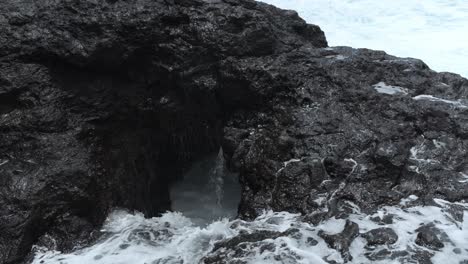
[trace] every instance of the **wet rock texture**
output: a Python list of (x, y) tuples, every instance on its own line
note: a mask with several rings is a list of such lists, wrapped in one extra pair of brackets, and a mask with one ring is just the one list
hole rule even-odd
[[(346, 201), (351, 201), (369, 212), (383, 204), (390, 205), (411, 194), (417, 195), (422, 205), (435, 197), (453, 201), (468, 199), (468, 99), (468, 81), (455, 74), (432, 72), (421, 60), (396, 58), (379, 51), (342, 47), (328, 48), (324, 34), (319, 27), (307, 24), (294, 12), (247, 0), (179, 1), (166, 0), (96, 1), (27, 1), (5, 0), (0, 5), (0, 258), (0, 262), (15, 263), (23, 261), (34, 243), (52, 245), (61, 251), (89, 241), (111, 207), (118, 206), (142, 211), (150, 217), (170, 208), (168, 188), (194, 160), (223, 147), (230, 169), (238, 172), (243, 189), (239, 212), (242, 218), (254, 218), (264, 209), (285, 210), (307, 214), (321, 212), (320, 217), (342, 216), (348, 209)], [(422, 230), (421, 243), (432, 245)]]
[[(208, 254), (200, 263), (210, 264), (235, 263), (237, 260), (230, 261), (230, 259), (241, 259), (241, 258), (250, 255), (253, 248), (258, 248), (261, 253), (268, 251), (275, 252), (276, 246), (273, 240), (279, 237), (286, 236), (286, 237), (292, 234), (300, 235), (299, 230), (293, 230), (291, 231), (280, 232), (268, 231), (262, 231), (251, 233), (240, 234), (230, 239), (219, 242), (214, 245), (213, 254)], [(265, 242), (268, 238), (271, 242)], [(222, 253), (216, 252), (219, 249)], [(280, 256), (276, 257), (280, 259)]]
[(421, 227), (415, 230), (418, 232), (417, 237), (415, 241), (415, 243), (421, 246), (425, 247), (429, 249), (437, 250), (444, 247), (444, 243), (441, 241), (450, 242), (446, 233), (442, 231), (437, 228), (432, 224), (433, 225), (429, 224)]
[(367, 232), (362, 235), (367, 241), (367, 245), (371, 246), (376, 245), (393, 244), (398, 240), (398, 236), (394, 230), (390, 228), (378, 228)]
[(325, 240), (326, 243), (332, 248), (337, 250), (341, 253), (342, 257), (345, 262), (352, 260), (352, 257), (349, 251), (349, 247), (353, 241), (359, 234), (359, 225), (351, 221), (347, 220), (342, 232), (338, 234), (328, 234), (322, 231), (319, 231), (318, 235)]

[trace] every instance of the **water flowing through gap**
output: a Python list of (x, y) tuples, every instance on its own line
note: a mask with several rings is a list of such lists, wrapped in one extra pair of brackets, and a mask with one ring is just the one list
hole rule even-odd
[[(298, 214), (266, 211), (253, 221), (245, 221), (235, 218), (240, 195), (240, 188), (236, 174), (226, 171), (222, 150), (194, 164), (190, 170), (170, 190), (173, 212), (168, 212), (159, 217), (146, 218), (140, 213), (132, 213), (122, 210), (117, 210), (111, 213), (101, 229), (103, 236), (91, 246), (64, 253), (48, 248), (34, 247), (36, 254), (32, 264), (80, 264), (84, 263), (107, 264), (191, 264), (199, 263), (212, 264), (235, 264), (240, 263), (255, 264), (288, 263), (292, 264), (329, 263), (368, 263), (370, 259), (375, 263), (385, 264), (392, 263), (411, 263), (412, 260), (422, 258), (430, 259), (435, 263), (440, 263), (449, 258), (460, 264), (465, 260), (468, 250), (468, 204), (452, 203), (439, 199), (435, 200), (437, 206), (411, 206), (412, 202), (419, 198), (413, 195), (403, 200), (396, 206), (383, 206), (371, 215), (360, 212), (360, 208), (349, 202), (353, 212), (345, 218), (332, 218), (313, 224)], [(417, 238), (422, 227), (443, 233), (444, 244), (443, 248), (423, 249)], [(370, 245), (373, 239), (372, 233), (384, 232), (390, 241)]]
[(167, 212), (160, 217), (145, 218), (143, 214), (138, 212), (133, 213), (126, 210), (117, 209), (110, 213), (101, 230), (102, 236), (91, 246), (79, 249), (67, 254), (49, 248), (34, 246), (35, 257), (32, 263), (71, 264), (93, 263), (118, 264), (138, 263), (165, 264), (197, 263), (214, 245), (218, 241), (235, 235), (239, 232), (229, 228), (233, 222), (242, 220), (235, 220), (240, 199), (241, 191), (237, 173), (233, 173), (227, 170), (222, 149), (218, 153), (214, 153), (194, 163), (192, 167), (176, 182), (171, 186), (170, 193), (172, 212)]
[(218, 153), (210, 156), (194, 164), (190, 170), (184, 175), (182, 180), (175, 183), (171, 189), (171, 198), (173, 211), (181, 212), (185, 216), (191, 219), (196, 225), (205, 226), (215, 220), (226, 218), (234, 218), (237, 214), (237, 210), (241, 192), (237, 174), (230, 172), (226, 169), (222, 148)]

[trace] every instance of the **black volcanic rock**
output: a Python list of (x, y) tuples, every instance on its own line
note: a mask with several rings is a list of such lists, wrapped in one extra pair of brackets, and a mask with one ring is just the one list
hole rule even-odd
[(367, 240), (367, 244), (370, 246), (379, 245), (390, 244), (394, 244), (398, 240), (398, 236), (394, 230), (390, 228), (378, 228), (369, 231), (361, 235)]
[(437, 250), (442, 248), (445, 246), (444, 245), (443, 241), (447, 242), (451, 242), (450, 241), (446, 233), (440, 230), (432, 223), (423, 226), (415, 230), (418, 232), (417, 235), (415, 242), (417, 244), (433, 250)]
[(329, 246), (337, 250), (341, 253), (342, 257), (345, 262), (352, 260), (352, 256), (349, 251), (349, 247), (355, 238), (359, 236), (359, 225), (349, 220), (346, 221), (344, 228), (342, 232), (337, 234), (328, 234), (321, 230), (318, 233), (319, 236), (322, 237)]
[(390, 56), (380, 51), (342, 47), (328, 48), (323, 32), (316, 26), (306, 24), (295, 12), (248, 0), (178, 1), (167, 0), (95, 1), (25, 1), (8, 0), (0, 2), (0, 232), (0, 263), (22, 262), (34, 243), (48, 244), (46, 236), (57, 238), (57, 250), (68, 250), (77, 245), (88, 243), (110, 209), (115, 206), (139, 210), (151, 217), (170, 208), (169, 187), (192, 162), (223, 147), (230, 169), (238, 172), (243, 190), (239, 213), (242, 218), (253, 218), (265, 209), (311, 213), (327, 207), (327, 217), (336, 215), (349, 200), (367, 212), (383, 204), (390, 205), (411, 194), (419, 196), (421, 204), (435, 197), (457, 202), (467, 198), (468, 183), (459, 180), (468, 173), (467, 155), (468, 125), (468, 81), (455, 74), (433, 72), (420, 60)]
[[(272, 241), (282, 237), (288, 237), (296, 239), (300, 239), (302, 235), (299, 229), (295, 228), (291, 228), (283, 232), (269, 231), (267, 230), (255, 231), (251, 233), (241, 233), (231, 238), (217, 242), (214, 246), (211, 252), (206, 255), (200, 262), (206, 264), (231, 264), (244, 262), (242, 258), (250, 255), (252, 249), (258, 249), (260, 253), (269, 252), (282, 251), (277, 249), (280, 247)], [(275, 256), (275, 259), (279, 260), (283, 260), (285, 253), (281, 253)], [(290, 261), (294, 261), (294, 252), (288, 252), (292, 255)], [(315, 243), (319, 243), (316, 240)]]

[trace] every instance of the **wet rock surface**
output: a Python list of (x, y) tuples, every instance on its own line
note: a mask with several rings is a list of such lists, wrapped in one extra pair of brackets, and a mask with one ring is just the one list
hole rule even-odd
[(437, 250), (444, 247), (444, 243), (441, 241), (446, 240), (444, 241), (449, 243), (447, 234), (437, 228), (432, 224), (427, 224), (415, 230), (419, 233), (417, 233), (417, 237), (415, 241), (415, 243), (421, 246), (423, 246), (430, 249)]
[[(268, 230), (253, 232), (255, 233), (248, 233), (240, 234), (230, 239), (216, 243), (211, 253), (207, 257), (203, 258), (202, 263), (210, 264), (233, 263), (243, 263), (241, 259), (253, 254), (254, 249), (258, 249), (260, 254), (267, 252), (273, 252), (281, 251), (277, 249), (278, 245), (273, 242), (276, 239), (280, 237), (289, 237), (297, 239), (301, 237), (300, 230), (292, 228), (282, 232), (266, 231)], [(290, 261), (295, 261), (297, 256), (294, 256), (294, 252), (287, 252), (292, 255), (282, 253), (275, 256), (275, 260), (285, 260), (290, 259)]]
[(379, 229), (374, 229), (363, 234), (362, 235), (367, 241), (368, 245), (372, 246), (373, 245), (393, 244), (398, 240), (398, 236), (394, 230), (390, 228), (377, 228)]
[(352, 260), (352, 257), (349, 251), (349, 247), (353, 241), (359, 234), (359, 226), (355, 223), (347, 220), (343, 230), (341, 233), (332, 235), (324, 232), (319, 232), (318, 235), (325, 240), (326, 243), (332, 248), (337, 249), (341, 253), (342, 257), (345, 262)]
[[(324, 34), (319, 27), (307, 24), (294, 12), (247, 0), (193, 1), (90, 1), (28, 2), (8, 0), (0, 4), (0, 228), (0, 262), (13, 263), (22, 262), (35, 243), (50, 244), (48, 237), (55, 238), (57, 250), (69, 250), (75, 246), (89, 242), (111, 208), (117, 206), (141, 211), (150, 217), (170, 209), (169, 186), (180, 177), (192, 162), (223, 147), (230, 169), (238, 172), (243, 191), (239, 214), (246, 219), (254, 218), (266, 209), (285, 210), (307, 214), (322, 212), (319, 218), (344, 217), (353, 209), (345, 201), (352, 201), (365, 212), (372, 212), (378, 206), (395, 204), (408, 195), (418, 195), (417, 204), (427, 204), (435, 197), (454, 202), (468, 199), (468, 175), (468, 81), (455, 74), (432, 72), (421, 60), (395, 57), (380, 51), (342, 47), (328, 48)], [(340, 243), (348, 246), (354, 231)], [(460, 219), (460, 210), (452, 208), (453, 217)], [(429, 238), (422, 231), (420, 241), (426, 244)]]

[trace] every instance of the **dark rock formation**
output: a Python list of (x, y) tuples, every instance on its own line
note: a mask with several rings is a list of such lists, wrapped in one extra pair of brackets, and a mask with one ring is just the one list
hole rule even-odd
[(338, 234), (328, 234), (322, 231), (319, 231), (318, 235), (323, 238), (328, 245), (332, 248), (336, 249), (341, 253), (342, 257), (345, 262), (352, 260), (352, 257), (349, 251), (349, 247), (353, 241), (359, 234), (359, 225), (346, 219), (346, 223), (342, 232)]
[(380, 225), (392, 224), (393, 222), (394, 215), (390, 214), (387, 214), (382, 217), (376, 216), (377, 217), (372, 217), (371, 220), (379, 224)]
[(70, 241), (82, 240), (100, 224), (112, 205), (140, 210), (150, 217), (170, 208), (169, 186), (193, 160), (219, 149), (225, 121), (237, 111), (258, 108), (275, 93), (272, 89), (262, 91), (248, 85), (253, 79), (237, 80), (247, 74), (255, 74), (235, 68), (239, 59), (254, 58), (288, 52), (306, 44), (321, 47), (326, 46), (325, 36), (318, 27), (306, 24), (296, 13), (249, 1), (217, 1), (210, 3), (199, 1), (135, 1), (45, 1), (31, 2), (3, 1), (0, 7), (0, 154), (0, 262), (18, 262), (29, 252), (32, 244), (42, 240), (45, 235), (59, 237), (58, 250), (71, 249)]
[(378, 228), (369, 231), (361, 235), (367, 240), (368, 245), (371, 246), (376, 245), (393, 244), (398, 240), (398, 236), (393, 229), (389, 228)]
[(399, 258), (400, 262), (402, 257), (403, 259), (407, 259), (403, 261), (408, 261), (408, 259), (413, 260), (414, 260), (415, 256), (415, 255), (419, 258), (420, 254), (419, 252), (414, 254), (414, 255), (410, 255), (409, 250), (403, 251), (393, 251), (393, 252), (385, 248), (383, 249), (377, 251), (377, 252), (373, 251), (365, 253), (366, 257), (370, 260), (373, 261), (386, 260), (390, 259), (394, 260)]
[(319, 242), (315, 239), (311, 237), (308, 237), (306, 241), (307, 244), (311, 246), (316, 246), (318, 243)]
[(267, 231), (269, 230), (258, 231), (251, 233), (242, 233), (232, 238), (216, 243), (211, 253), (202, 259), (201, 263), (210, 264), (233, 264), (242, 262), (240, 259), (247, 256), (252, 253), (252, 249), (258, 249), (261, 255), (264, 251), (272, 252), (279, 251), (280, 253), (274, 257), (278, 260), (294, 259), (294, 252), (289, 252), (291, 256), (285, 256), (281, 250), (277, 250), (278, 245), (277, 245), (271, 241), (281, 237), (289, 237), (298, 239), (302, 236), (299, 229), (292, 228), (283, 232)]
[(423, 203), (434, 197), (455, 201), (467, 199), (468, 182), (458, 180), (468, 173), (467, 153), (468, 139), (468, 81), (455, 74), (433, 72), (420, 60), (396, 58), (379, 51), (341, 47), (328, 48), (323, 32), (316, 26), (306, 24), (296, 13), (248, 0), (216, 0), (44, 1), (26, 1), (6, 0), (0, 4), (0, 191), (0, 262), (13, 263), (22, 261), (34, 245), (50, 237), (57, 238), (57, 250), (67, 250), (80, 243), (86, 243), (94, 236), (89, 236), (102, 222), (110, 208), (118, 206), (142, 211), (150, 217), (170, 208), (168, 188), (192, 162), (223, 147), (230, 169), (238, 172), (243, 189), (239, 212), (241, 217), (253, 218), (263, 209), (287, 210), (307, 214), (327, 207), (327, 217), (337, 214), (350, 200), (366, 211), (372, 211), (378, 205), (395, 203), (412, 193)]
[[(302, 200), (304, 195), (312, 194), (310, 201), (325, 195), (326, 206), (338, 206), (341, 199), (351, 200), (365, 210), (371, 210), (381, 204), (394, 204), (411, 193), (420, 197), (421, 204), (435, 196), (453, 201), (465, 199), (468, 192), (466, 182), (462, 183), (463, 175), (467, 168), (465, 144), (466, 140), (465, 129), (467, 109), (465, 104), (468, 82), (454, 74), (432, 72), (420, 61), (412, 59), (399, 59), (379, 52), (346, 48), (318, 49), (303, 46), (295, 51), (275, 57), (266, 70), (272, 75), (286, 75), (284, 83), (296, 88), (271, 105), (276, 111), (258, 114), (258, 119), (264, 119), (263, 125), (251, 128), (249, 137), (242, 140), (233, 155), (233, 165), (241, 170), (241, 180), (245, 188), (241, 205), (241, 213), (246, 216), (256, 216), (257, 209), (275, 205), (262, 198), (274, 193), (276, 183), (287, 182), (283, 173), (278, 173), (284, 165), (277, 160), (321, 159), (326, 179), (318, 186), (289, 185), (290, 192)], [(316, 209), (312, 203), (304, 208), (295, 208), (305, 213)], [(403, 91), (389, 94), (379, 87), (384, 82), (390, 91)], [(317, 170), (316, 175), (308, 175), (322, 180), (321, 170)], [(304, 166), (300, 163), (292, 162), (288, 166)], [(297, 176), (292, 174), (290, 179), (293, 183)], [(288, 139), (285, 149), (283, 137)], [(435, 98), (422, 95), (431, 94)]]
[(418, 233), (416, 238), (415, 243), (421, 246), (425, 247), (429, 249), (436, 250), (440, 249), (444, 247), (444, 245), (443, 241), (448, 242), (450, 241), (446, 233), (442, 231), (435, 227), (435, 225), (428, 224), (421, 227), (416, 230)]

